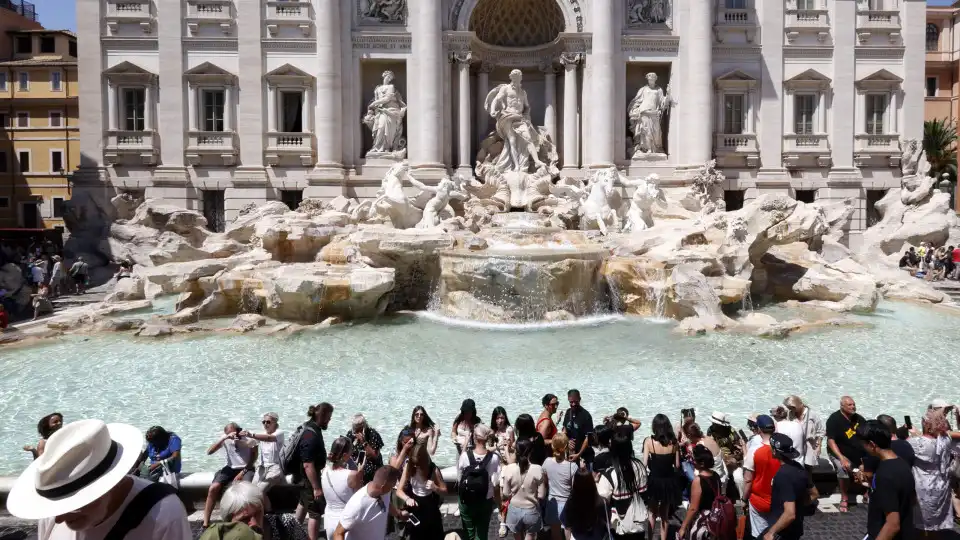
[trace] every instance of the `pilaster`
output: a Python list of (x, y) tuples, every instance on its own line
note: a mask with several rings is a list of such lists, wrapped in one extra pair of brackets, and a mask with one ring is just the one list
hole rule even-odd
[(832, 151), (832, 168), (829, 174), (831, 178), (858, 177), (859, 173), (854, 169), (854, 138), (857, 122), (861, 122), (863, 117), (855, 86), (856, 72), (855, 50), (857, 45), (856, 28), (856, 0), (835, 0), (833, 4), (834, 23), (832, 30), (835, 44), (833, 53), (834, 71), (832, 86), (833, 93), (831, 109), (833, 111), (829, 134)]
[[(101, 39), (101, 11), (104, 5), (100, 2), (91, 2), (77, 10), (76, 18), (78, 35), (83, 36), (78, 42), (79, 123), (81, 162), (80, 169), (98, 169), (104, 167), (103, 150), (106, 115), (113, 111), (113, 126), (116, 126), (116, 87), (112, 87), (113, 102), (105, 101), (103, 75), (103, 55)], [(92, 180), (102, 178), (97, 172), (85, 171), (86, 177)]]
[(444, 102), (443, 81), (443, 69), (449, 69), (449, 64), (443, 59), (442, 18), (441, 0), (418, 0), (408, 3), (411, 43), (411, 81), (409, 93), (407, 118), (411, 140), (408, 146), (411, 166), (420, 169), (444, 169), (442, 135), (444, 130), (443, 113)]
[[(178, 2), (158, 2), (156, 6), (157, 12), (157, 30), (158, 46), (162, 59), (159, 65), (159, 81), (156, 89), (151, 85), (146, 88), (146, 98), (145, 125), (147, 130), (153, 129), (161, 137), (160, 164), (157, 171), (157, 176), (173, 180), (186, 180), (184, 147), (185, 143), (184, 74), (184, 57), (182, 47), (182, 4)], [(156, 118), (151, 112), (156, 106)]]
[(778, 0), (774, 2), (765, 2), (760, 11), (760, 25), (764, 29), (761, 46), (763, 58), (761, 65), (762, 74), (760, 88), (760, 124), (758, 128), (761, 170), (758, 176), (775, 178), (787, 175), (783, 165), (784, 109), (793, 105), (784, 103), (783, 83), (784, 77), (783, 65), (784, 19), (784, 2)]
[(239, 2), (234, 3), (237, 14), (238, 36), (243, 36), (247, 39), (238, 39), (238, 56), (240, 69), (238, 75), (239, 87), (236, 126), (239, 141), (240, 163), (236, 173), (249, 177), (257, 178), (266, 183), (267, 176), (264, 167), (264, 130), (265, 123), (273, 130), (276, 126), (274, 102), (268, 97), (264, 112), (264, 98), (263, 59), (261, 34), (263, 9), (260, 2)]
[[(342, 180), (345, 175), (343, 167), (342, 98), (342, 83), (341, 74), (342, 62), (340, 33), (342, 24), (340, 13), (340, 0), (316, 0), (316, 24), (318, 67), (316, 79), (316, 102), (314, 131), (316, 135), (317, 147), (317, 157), (315, 169), (310, 173), (311, 180)], [(309, 125), (305, 107), (305, 116), (304, 129), (308, 131)]]

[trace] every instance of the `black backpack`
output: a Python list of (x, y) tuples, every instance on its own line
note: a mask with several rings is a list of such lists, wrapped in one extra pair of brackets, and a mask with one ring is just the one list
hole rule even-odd
[(477, 503), (486, 501), (490, 485), (490, 478), (486, 469), (493, 456), (493, 452), (488, 452), (481, 461), (478, 461), (472, 450), (467, 450), (467, 454), (469, 461), (469, 465), (463, 472), (458, 484), (458, 492), (460, 500), (466, 504)]

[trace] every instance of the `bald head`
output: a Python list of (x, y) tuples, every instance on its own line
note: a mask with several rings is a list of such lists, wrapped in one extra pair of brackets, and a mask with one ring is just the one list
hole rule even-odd
[(857, 410), (855, 402), (852, 397), (848, 396), (843, 396), (840, 401), (841, 411), (848, 417), (856, 413)]

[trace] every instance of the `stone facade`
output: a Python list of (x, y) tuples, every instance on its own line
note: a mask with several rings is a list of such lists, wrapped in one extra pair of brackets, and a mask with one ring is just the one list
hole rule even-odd
[[(899, 183), (900, 140), (922, 135), (925, 2), (918, 0), (274, 0), (96, 0), (77, 12), (81, 46), (81, 124), (84, 163), (74, 185), (104, 196), (124, 189), (204, 211), (212, 223), (232, 219), (245, 204), (270, 200), (298, 201), (300, 197), (371, 197), (396, 156), (368, 156), (372, 135), (362, 121), (384, 71), (395, 74), (394, 86), (407, 102), (403, 141), (413, 174), (428, 183), (454, 171), (469, 172), (493, 124), (483, 105), (489, 92), (520, 68), (534, 125), (543, 126), (556, 145), (563, 175), (582, 176), (590, 169), (615, 165), (633, 179), (657, 172), (665, 187), (685, 184), (699, 165), (715, 157), (724, 173), (729, 210), (764, 193), (788, 193), (802, 200), (858, 200), (850, 237), (852, 243), (870, 219), (868, 204)], [(627, 107), (647, 79), (652, 72), (667, 97), (662, 119), (663, 152), (636, 155)]]

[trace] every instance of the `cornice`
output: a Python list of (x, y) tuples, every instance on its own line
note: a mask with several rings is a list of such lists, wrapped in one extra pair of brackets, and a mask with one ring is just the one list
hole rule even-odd
[(680, 39), (679, 36), (665, 35), (623, 35), (621, 41), (622, 50), (626, 52), (662, 52), (675, 54), (679, 52)]

